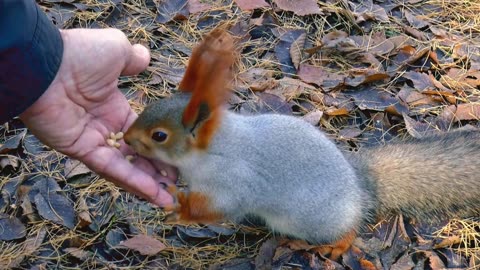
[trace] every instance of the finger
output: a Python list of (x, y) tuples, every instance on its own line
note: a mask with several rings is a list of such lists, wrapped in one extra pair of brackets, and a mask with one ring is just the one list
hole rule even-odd
[(157, 205), (162, 206), (173, 203), (172, 196), (159, 185), (155, 179), (147, 173), (143, 171), (129, 162), (122, 156), (120, 152), (108, 147), (100, 147), (89, 153), (84, 158), (80, 159), (93, 170), (113, 182)]
[(165, 177), (171, 181), (175, 182), (177, 180), (178, 176), (178, 172), (177, 168), (166, 163), (158, 160), (153, 160), (151, 161), (153, 165), (161, 174), (161, 175)]
[(134, 44), (136, 45), (131, 46), (131, 53), (130, 57), (127, 61), (126, 65), (122, 71), (121, 75), (134, 75), (139, 73), (146, 69), (150, 61), (150, 54), (149, 50), (145, 47), (139, 44)]

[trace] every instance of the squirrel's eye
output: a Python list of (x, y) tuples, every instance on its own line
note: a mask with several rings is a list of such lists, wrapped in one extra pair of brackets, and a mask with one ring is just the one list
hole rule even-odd
[(153, 133), (151, 137), (154, 141), (159, 142), (164, 142), (167, 138), (168, 137), (167, 133), (166, 133), (162, 131), (157, 131), (153, 132)]

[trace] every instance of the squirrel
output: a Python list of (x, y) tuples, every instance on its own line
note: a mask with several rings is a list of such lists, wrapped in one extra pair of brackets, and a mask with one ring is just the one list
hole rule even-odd
[(458, 131), (369, 148), (361, 148), (357, 153), (343, 152), (316, 127), (297, 117), (273, 114), (246, 116), (227, 110), (225, 106), (231, 87), (233, 65), (237, 57), (234, 38), (224, 29), (218, 28), (210, 32), (192, 52), (184, 77), (179, 86), (180, 93), (157, 101), (146, 107), (124, 136), (124, 141), (142, 156), (163, 161), (177, 167), (182, 178), (188, 185), (188, 192), (177, 190), (174, 185), (166, 188), (176, 197), (176, 204), (164, 208), (172, 212), (171, 219), (186, 223), (211, 223), (226, 219), (238, 221), (248, 215), (260, 217), (273, 232), (325, 246), (324, 252), (334, 260), (349, 249), (359, 230), (381, 218), (400, 213), (413, 218), (432, 220), (441, 216), (446, 218), (461, 215), (478, 215), (480, 211), (480, 133), (473, 131)]

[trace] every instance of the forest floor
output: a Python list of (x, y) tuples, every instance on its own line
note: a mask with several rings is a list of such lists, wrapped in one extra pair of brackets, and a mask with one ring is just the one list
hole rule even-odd
[[(229, 23), (231, 32), (239, 38), (242, 51), (234, 86), (235, 94), (230, 100), (231, 108), (241, 113), (261, 113), (274, 112), (301, 117), (323, 131), (343, 149), (347, 151), (409, 137), (421, 138), (426, 135), (461, 128), (479, 128), (480, 113), (480, 0), (387, 0), (383, 1), (341, 0), (235, 0), (166, 0), (38, 0), (40, 5), (59, 28), (97, 28), (114, 27), (122, 30), (133, 43), (140, 43), (151, 49), (152, 61), (147, 70), (138, 76), (121, 78), (119, 87), (129, 99), (132, 106), (138, 112), (152, 100), (171, 96), (181, 79), (193, 47), (212, 29), (221, 24)], [(480, 225), (478, 217), (424, 223), (398, 216), (371, 226), (355, 240), (355, 246), (337, 262), (325, 258), (305, 242), (285, 243), (262, 227), (246, 223), (238, 224), (225, 223), (206, 226), (182, 226), (163, 223), (165, 212), (120, 189), (91, 171), (82, 164), (44, 146), (16, 119), (0, 127), (0, 228), (0, 268), (35, 269), (277, 269), (411, 269), (480, 269)]]

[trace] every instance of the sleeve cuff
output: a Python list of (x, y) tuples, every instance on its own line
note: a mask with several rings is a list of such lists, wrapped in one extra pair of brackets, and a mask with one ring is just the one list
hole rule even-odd
[[(54, 79), (62, 61), (63, 51), (63, 42), (59, 30), (51, 23), (47, 17), (34, 2), (30, 0), (25, 1), (13, 0), (24, 3), (15, 6), (16, 3), (11, 4), (13, 13), (6, 15), (15, 18), (15, 21), (10, 24), (12, 20), (6, 19), (1, 28), (7, 29), (4, 34), (10, 37), (6, 39), (10, 42), (4, 45), (0, 40), (0, 124), (18, 115), (24, 111), (36, 101), (47, 89)], [(20, 21), (24, 21), (24, 25), (18, 26)], [(7, 12), (0, 12), (0, 15)]]

